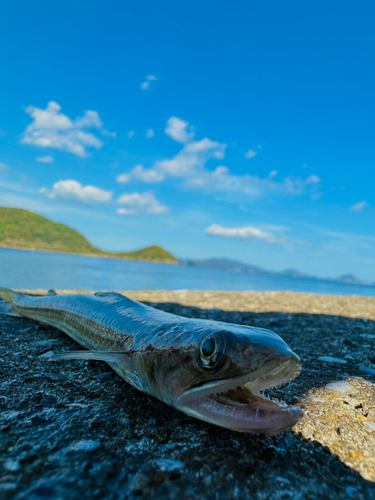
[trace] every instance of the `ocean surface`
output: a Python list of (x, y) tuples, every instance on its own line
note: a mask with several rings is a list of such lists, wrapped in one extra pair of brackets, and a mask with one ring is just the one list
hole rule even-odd
[(341, 295), (352, 295), (375, 296), (375, 286), (355, 285), (338, 283), (317, 279), (295, 278), (286, 276), (254, 274), (222, 270), (198, 268), (146, 262), (99, 258), (76, 255), (0, 248), (0, 286), (18, 289), (52, 289), (117, 290), (181, 290), (272, 291), (280, 290)]

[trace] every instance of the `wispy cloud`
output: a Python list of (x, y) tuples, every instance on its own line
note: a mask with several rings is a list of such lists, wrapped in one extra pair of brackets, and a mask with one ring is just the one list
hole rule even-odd
[(238, 228), (228, 228), (221, 226), (217, 224), (213, 224), (207, 228), (205, 232), (212, 235), (233, 238), (247, 238), (256, 239), (270, 243), (279, 243), (285, 240), (282, 236), (276, 236), (270, 233), (262, 231), (262, 230), (256, 227), (251, 226), (247, 226)]
[(212, 170), (205, 167), (210, 159), (222, 160), (225, 155), (226, 144), (220, 143), (207, 138), (199, 140), (194, 140), (194, 132), (188, 122), (172, 116), (167, 122), (166, 133), (175, 141), (183, 144), (182, 148), (173, 158), (157, 161), (149, 170), (139, 165), (133, 168), (130, 172), (120, 175), (116, 180), (121, 183), (126, 183), (132, 180), (149, 183), (158, 183), (169, 177), (179, 177), (184, 179), (185, 187), (214, 192), (220, 191), (227, 193), (242, 193), (248, 196), (255, 197), (271, 192), (295, 195), (302, 195), (308, 190), (312, 197), (318, 197), (321, 180), (318, 176), (311, 174), (305, 178), (290, 176), (277, 180), (278, 173), (274, 170), (270, 172), (269, 176), (262, 178), (256, 175), (245, 174), (241, 175), (233, 174), (227, 166), (221, 165)]
[(250, 149), (245, 153), (245, 159), (250, 159), (256, 156), (257, 154), (256, 150)]
[(73, 120), (61, 112), (61, 106), (54, 101), (50, 101), (45, 110), (32, 106), (25, 107), (25, 112), (29, 114), (33, 120), (31, 124), (27, 127), (23, 135), (22, 143), (26, 144), (30, 144), (44, 148), (53, 148), (69, 152), (83, 158), (87, 155), (87, 150), (91, 148), (99, 149), (103, 146), (103, 142), (91, 132), (85, 131), (88, 129), (96, 129), (105, 135), (113, 135), (114, 134), (103, 129), (103, 125), (98, 113), (91, 110), (86, 111), (82, 117), (78, 117)]
[(156, 81), (158, 79), (153, 75), (148, 75), (145, 80), (145, 81), (141, 83), (140, 87), (142, 88), (140, 89), (147, 90), (149, 88), (152, 81)]
[(307, 188), (319, 187), (321, 180), (317, 176), (311, 175), (304, 179), (300, 177), (289, 176), (284, 178), (279, 181), (275, 180), (275, 172), (273, 171), (266, 177), (262, 178), (256, 175), (245, 174), (241, 175), (234, 174), (225, 166), (219, 166), (214, 170), (203, 169), (195, 175), (186, 179), (186, 186), (191, 187), (200, 188), (209, 191), (220, 191), (228, 193), (242, 193), (252, 197), (257, 197), (272, 192), (281, 194), (300, 195), (304, 194)]
[(48, 190), (45, 188), (41, 188), (40, 193), (44, 194), (51, 199), (59, 199), (84, 203), (87, 204), (98, 204), (107, 203), (112, 200), (113, 192), (111, 191), (106, 191), (94, 186), (88, 185), (84, 186), (76, 180), (62, 180), (54, 183), (52, 190)]
[(370, 205), (364, 200), (361, 201), (355, 204), (351, 205), (350, 210), (351, 211), (357, 211), (355, 212), (361, 211), (365, 208), (366, 208)]
[(9, 170), (9, 169), (8, 165), (2, 162), (0, 162), (0, 172), (3, 172)]
[(136, 131), (130, 130), (132, 131), (127, 132), (127, 134), (126, 134), (128, 138), (132, 138), (134, 136), (135, 132)]
[(124, 194), (118, 198), (118, 202), (120, 205), (124, 205), (124, 207), (119, 208), (117, 212), (121, 215), (137, 215), (143, 213), (151, 214), (156, 215), (167, 213), (169, 210), (169, 208), (161, 204), (155, 197), (152, 192), (146, 192), (142, 193), (134, 192), (136, 193)]
[(154, 130), (152, 129), (148, 129), (146, 132), (146, 138), (153, 138), (155, 134), (154, 135)]
[(36, 161), (44, 163), (52, 163), (54, 162), (54, 158), (51, 156), (40, 156), (35, 158), (36, 160)]

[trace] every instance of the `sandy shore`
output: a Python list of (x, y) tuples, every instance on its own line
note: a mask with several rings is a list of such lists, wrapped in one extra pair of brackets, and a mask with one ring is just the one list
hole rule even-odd
[(264, 500), (333, 498), (348, 499), (375, 499), (375, 298), (332, 296), (283, 292), (249, 292), (141, 291), (124, 293), (130, 297), (175, 314), (256, 326), (274, 330), (301, 356), (303, 372), (289, 387), (278, 393), (286, 402), (301, 405), (305, 411), (303, 419), (293, 430), (276, 437), (263, 437), (239, 434), (208, 425), (186, 416), (135, 390), (114, 374), (105, 363), (77, 361), (52, 364), (43, 361), (50, 350), (77, 350), (77, 344), (55, 329), (45, 329), (28, 320), (0, 315), (0, 431), (0, 497), (21, 499), (58, 498), (107, 498), (204, 499), (246, 498)]

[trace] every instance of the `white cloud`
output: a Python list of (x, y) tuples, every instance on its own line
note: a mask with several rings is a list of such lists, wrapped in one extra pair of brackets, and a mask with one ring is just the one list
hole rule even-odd
[(191, 132), (187, 133), (187, 127), (189, 126), (189, 122), (183, 120), (177, 117), (173, 116), (168, 119), (167, 123), (167, 127), (165, 129), (165, 133), (177, 142), (183, 143), (184, 144), (192, 140), (194, 136), (194, 132), (192, 131), (192, 127), (190, 127)]
[(363, 200), (359, 202), (355, 204), (354, 204), (350, 207), (350, 211), (362, 211), (363, 209), (368, 207), (370, 205), (364, 200)]
[(245, 158), (248, 159), (250, 159), (256, 156), (257, 154), (256, 150), (250, 149), (245, 153)]
[(124, 173), (117, 178), (117, 182), (126, 183), (135, 180), (148, 183), (157, 183), (163, 181), (167, 176), (174, 177), (187, 177), (196, 175), (199, 171), (203, 169), (205, 165), (210, 158), (220, 159), (224, 157), (226, 145), (215, 142), (206, 138), (199, 141), (195, 141), (184, 145), (181, 151), (171, 159), (157, 161), (152, 168), (147, 169), (139, 165), (135, 167), (128, 173)]
[(116, 179), (118, 183), (122, 183), (124, 184), (129, 182), (133, 179), (139, 180), (139, 181), (147, 183), (158, 183), (164, 179), (164, 175), (156, 170), (152, 169), (146, 169), (141, 165), (136, 165), (129, 174), (124, 173), (120, 175)]
[(128, 138), (132, 138), (134, 136), (135, 132), (135, 131), (132, 130), (127, 133)]
[(150, 138), (154, 137), (155, 133), (154, 135), (154, 130), (152, 129), (148, 129), (146, 132), (146, 138)]
[(167, 213), (169, 209), (158, 201), (151, 192), (146, 192), (142, 193), (134, 192), (136, 193), (124, 194), (118, 198), (118, 203), (126, 206), (119, 208), (117, 212), (121, 215), (137, 215), (141, 213), (155, 214), (155, 215)]
[(181, 177), (186, 177), (194, 175), (204, 168), (210, 158), (219, 159), (224, 158), (226, 145), (218, 143), (207, 138), (204, 139), (186, 144), (179, 153), (172, 158), (156, 162), (153, 168), (154, 169), (164, 174), (164, 176)]
[(38, 157), (35, 157), (36, 161), (44, 163), (52, 163), (54, 162), (54, 158), (51, 156), (42, 156)]
[(205, 232), (209, 234), (217, 236), (221, 236), (233, 238), (253, 238), (261, 240), (270, 243), (275, 243), (283, 241), (283, 237), (277, 237), (270, 233), (265, 232), (258, 228), (250, 226), (239, 228), (226, 228), (217, 224), (213, 224), (207, 228)]
[(9, 169), (8, 165), (2, 162), (0, 162), (0, 171), (5, 171)]
[(24, 110), (33, 118), (33, 122), (26, 128), (21, 142), (25, 144), (30, 144), (45, 148), (53, 148), (66, 151), (83, 158), (87, 155), (87, 149), (92, 148), (99, 149), (103, 146), (103, 142), (92, 133), (83, 129), (96, 129), (105, 135), (110, 135), (114, 136), (115, 134), (104, 130), (99, 114), (95, 111), (90, 110), (86, 111), (82, 117), (78, 117), (73, 120), (66, 115), (60, 112), (61, 108), (59, 104), (51, 100), (45, 109), (41, 109), (33, 106), (29, 106)]
[(113, 191), (106, 191), (91, 185), (84, 186), (80, 183), (74, 180), (66, 180), (64, 181), (59, 181), (54, 184), (52, 191), (49, 191), (45, 188), (41, 188), (40, 193), (44, 193), (51, 199), (61, 199), (81, 202), (87, 204), (97, 204), (109, 202), (112, 199)]
[(150, 82), (155, 81), (158, 79), (153, 75), (148, 75), (145, 80), (145, 81), (141, 83), (140, 87), (142, 88), (140, 89), (147, 90), (150, 86)]

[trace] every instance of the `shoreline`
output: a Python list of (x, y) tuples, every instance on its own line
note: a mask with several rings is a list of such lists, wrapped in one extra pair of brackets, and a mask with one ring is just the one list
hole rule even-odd
[(151, 260), (141, 259), (122, 257), (118, 257), (114, 255), (104, 253), (102, 254), (97, 254), (91, 253), (93, 254), (77, 252), (72, 252), (60, 250), (44, 249), (33, 248), (29, 248), (13, 246), (7, 246), (0, 243), (0, 249), (2, 248), (6, 249), (23, 250), (37, 252), (52, 253), (73, 255), (77, 255), (86, 257), (97, 258), (103, 258), (119, 260), (127, 260), (144, 262), (148, 262), (162, 264), (174, 265), (178, 265), (178, 262), (167, 261), (159, 260)]

